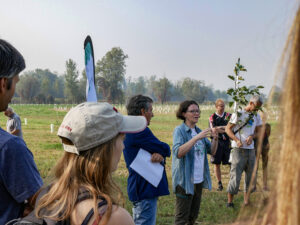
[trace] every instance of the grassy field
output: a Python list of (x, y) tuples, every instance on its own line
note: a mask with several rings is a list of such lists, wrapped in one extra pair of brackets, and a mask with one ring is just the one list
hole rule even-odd
[[(47, 181), (47, 177), (60, 156), (64, 153), (59, 139), (56, 134), (58, 128), (63, 118), (70, 106), (36, 105), (11, 105), (22, 120), (23, 135), (26, 143), (34, 155), (36, 163), (43, 179)], [(227, 197), (225, 189), (221, 192), (216, 191), (217, 185), (213, 170), (213, 166), (210, 164), (211, 173), (213, 184), (213, 191), (204, 190), (202, 200), (200, 212), (197, 222), (205, 225), (216, 224), (224, 224), (232, 222), (238, 217), (240, 209), (242, 205), (243, 197), (242, 191), (234, 198), (235, 209), (227, 209), (226, 206)], [(174, 107), (169, 107), (163, 111), (159, 105), (154, 112), (155, 115), (151, 122), (150, 128), (159, 139), (167, 143), (172, 147), (172, 133), (175, 127), (182, 122), (175, 118)], [(159, 198), (157, 217), (157, 224), (173, 224), (174, 214), (175, 197), (172, 192), (171, 171), (171, 157), (167, 161), (166, 167), (169, 183), (169, 187), (171, 194), (168, 196)], [(131, 213), (132, 204), (128, 201), (126, 187), (128, 174), (123, 157), (119, 163), (119, 167), (114, 176), (115, 180), (120, 186), (126, 201), (125, 208)], [(213, 107), (200, 106), (202, 111), (200, 120), (198, 124), (199, 128), (206, 128), (208, 125), (208, 118), (210, 114), (214, 112)], [(223, 185), (226, 189), (229, 177), (229, 166), (222, 166), (222, 177)], [(259, 191), (251, 195), (251, 199), (260, 199), (265, 197), (266, 193)], [(255, 210), (258, 206), (254, 205), (243, 211), (243, 216), (246, 217)], [(6, 118), (3, 114), (0, 118), (0, 126), (5, 129)], [(54, 133), (50, 133), (50, 124), (54, 124)], [(258, 183), (261, 183), (261, 171), (258, 172)], [(275, 120), (271, 120), (272, 127), (274, 128)], [(27, 118), (27, 125), (24, 124), (24, 118)], [(244, 183), (241, 182), (241, 191)], [(119, 107), (123, 110), (125, 107)]]

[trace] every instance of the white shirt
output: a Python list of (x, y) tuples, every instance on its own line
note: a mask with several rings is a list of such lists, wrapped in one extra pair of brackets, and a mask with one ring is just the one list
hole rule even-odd
[[(260, 116), (257, 112), (257, 114), (253, 116), (253, 118), (249, 121), (248, 121), (247, 125), (243, 127), (240, 131), (235, 134), (236, 137), (241, 140), (241, 141), (243, 145), (241, 148), (248, 149), (254, 149), (254, 142), (252, 141), (253, 142), (249, 145), (246, 144), (246, 139), (251, 135), (253, 135), (256, 127), (262, 125), (262, 121)], [(233, 128), (233, 132), (234, 131), (238, 130), (239, 127), (243, 126), (248, 119), (250, 113), (245, 111), (246, 110), (243, 110), (238, 112), (242, 114), (239, 116), (238, 117), (237, 113), (233, 113), (229, 122), (237, 125)], [(232, 141), (232, 147), (237, 147), (237, 143), (234, 141)]]
[[(205, 149), (205, 145), (203, 142), (203, 140), (198, 140), (194, 146), (194, 184), (197, 184), (203, 182), (204, 178), (204, 165)], [(191, 132), (192, 137), (196, 136), (197, 134), (196, 130), (193, 128), (191, 128), (192, 134)]]

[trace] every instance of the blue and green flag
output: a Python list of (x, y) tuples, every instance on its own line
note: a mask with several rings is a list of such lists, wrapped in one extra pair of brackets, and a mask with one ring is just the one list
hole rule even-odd
[(97, 96), (95, 86), (95, 73), (94, 54), (92, 41), (90, 36), (88, 35), (85, 40), (84, 42), (85, 60), (85, 69), (87, 78), (86, 91), (86, 98), (87, 102), (97, 102)]

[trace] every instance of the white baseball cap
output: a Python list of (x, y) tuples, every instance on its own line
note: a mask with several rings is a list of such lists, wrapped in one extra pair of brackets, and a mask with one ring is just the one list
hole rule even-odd
[(144, 116), (124, 116), (117, 111), (118, 110), (108, 103), (86, 102), (76, 106), (69, 111), (64, 118), (58, 130), (57, 135), (65, 138), (71, 141), (73, 145), (63, 144), (64, 150), (71, 153), (79, 154), (81, 151), (85, 151), (102, 144), (112, 139), (119, 133), (135, 133), (143, 131), (147, 127), (147, 122)]

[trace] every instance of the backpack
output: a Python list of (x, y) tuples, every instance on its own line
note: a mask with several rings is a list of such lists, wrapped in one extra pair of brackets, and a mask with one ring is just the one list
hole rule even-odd
[[(56, 221), (46, 218), (37, 218), (35, 215), (35, 211), (33, 210), (32, 212), (25, 217), (12, 220), (6, 223), (5, 225), (70, 225), (70, 223), (69, 219), (61, 221)], [(87, 199), (91, 199), (92, 197), (89, 193), (88, 191), (82, 190), (84, 191), (80, 191), (76, 204)], [(92, 208), (87, 215), (83, 221), (81, 225), (87, 225), (89, 221), (92, 217), (94, 215), (94, 211), (93, 208)], [(36, 203), (37, 203), (40, 198), (49, 191), (50, 187), (49, 185), (48, 187), (42, 190), (38, 196)], [(98, 208), (99, 208), (107, 204), (106, 200), (100, 197), (98, 198), (103, 200), (102, 201), (98, 203)], [(95, 220), (93, 224), (98, 224), (99, 219), (101, 219), (101, 215), (97, 220)]]

